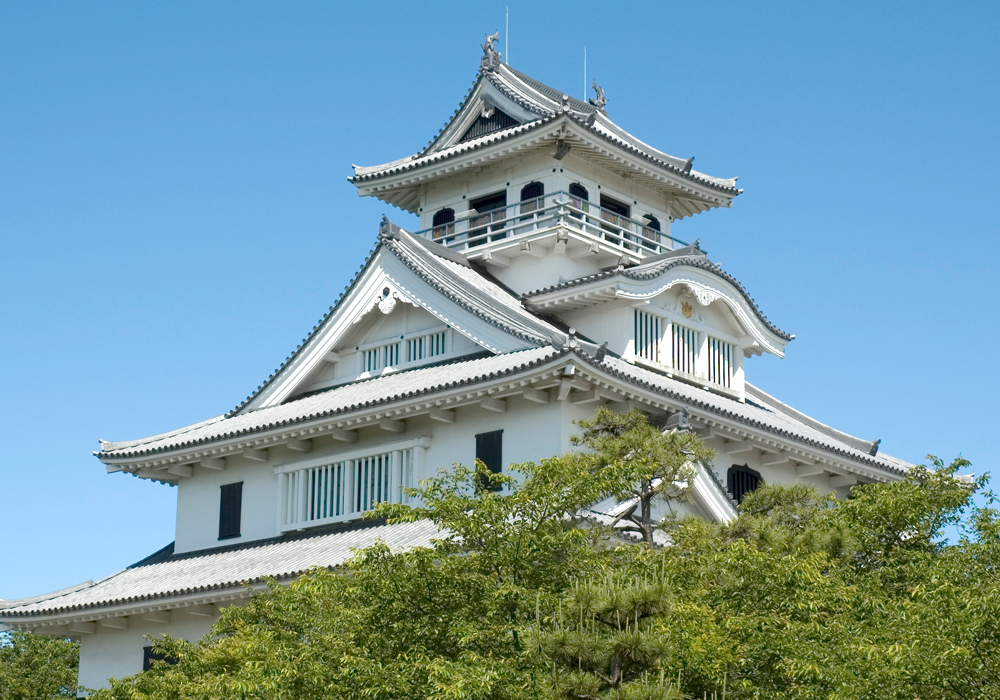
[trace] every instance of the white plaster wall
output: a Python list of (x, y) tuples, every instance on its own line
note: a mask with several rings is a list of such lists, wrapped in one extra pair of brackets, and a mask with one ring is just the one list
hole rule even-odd
[(213, 619), (206, 617), (201, 617), (175, 611), (169, 624), (149, 622), (134, 618), (130, 620), (129, 629), (122, 630), (98, 626), (95, 634), (81, 636), (80, 648), (79, 683), (90, 690), (106, 687), (110, 677), (121, 678), (141, 671), (143, 662), (143, 647), (152, 644), (145, 639), (145, 634), (157, 639), (166, 634), (189, 641), (196, 641), (209, 632)]
[[(277, 492), (280, 485), (273, 467), (328, 455), (333, 462), (340, 453), (371, 448), (373, 452), (381, 445), (422, 436), (431, 437), (430, 444), (423, 454), (421, 472), (414, 475), (417, 480), (426, 478), (456, 462), (470, 466), (475, 462), (475, 434), (504, 429), (503, 458), (505, 464), (540, 460), (572, 449), (569, 438), (576, 430), (572, 420), (592, 415), (597, 404), (576, 405), (553, 400), (548, 404), (537, 404), (516, 396), (507, 399), (507, 411), (501, 414), (486, 410), (475, 404), (455, 409), (455, 423), (438, 423), (425, 415), (407, 419), (405, 433), (392, 433), (375, 426), (360, 429), (357, 443), (346, 443), (326, 437), (314, 439), (312, 453), (293, 452), (282, 446), (270, 448), (268, 463), (255, 462), (239, 457), (228, 458), (225, 471), (216, 471), (195, 465), (193, 477), (181, 479), (178, 488), (175, 552), (180, 553), (272, 537), (279, 534)], [(243, 481), (243, 496), (240, 537), (218, 540), (218, 527), (221, 485)]]

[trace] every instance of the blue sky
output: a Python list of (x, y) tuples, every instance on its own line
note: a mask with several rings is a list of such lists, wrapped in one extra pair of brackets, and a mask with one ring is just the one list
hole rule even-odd
[[(27, 596), (107, 575), (172, 541), (175, 489), (107, 473), (91, 454), (100, 439), (130, 439), (186, 425), (235, 407), (288, 355), (340, 293), (373, 245), (381, 213), (407, 226), (412, 218), (379, 202), (359, 199), (346, 179), (352, 163), (377, 164), (416, 152), (440, 129), (474, 80), (485, 31), (503, 30), (505, 4), (283, 3), (7, 3), (0, 5), (0, 423), (6, 457), (0, 467), (0, 598)], [(700, 239), (708, 252), (743, 283), (775, 324), (797, 335), (785, 359), (755, 358), (747, 367), (748, 379), (822, 421), (881, 443), (885, 451), (909, 460), (965, 454), (979, 472), (994, 470), (1000, 453), (997, 435), (998, 269), (997, 164), (1000, 153), (1000, 5), (993, 3), (578, 3), (510, 3), (510, 64), (550, 84), (583, 96), (582, 47), (588, 48), (588, 74), (606, 88), (610, 116), (637, 136), (715, 176), (739, 176), (744, 191), (730, 211), (714, 211), (674, 225), (680, 239)]]

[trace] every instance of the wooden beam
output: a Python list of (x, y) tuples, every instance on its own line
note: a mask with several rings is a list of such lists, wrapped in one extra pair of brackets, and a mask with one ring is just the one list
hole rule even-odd
[(201, 460), (200, 465), (206, 468), (221, 471), (225, 470), (226, 466), (226, 462), (225, 458), (206, 457)]
[(855, 475), (846, 475), (842, 476), (830, 477), (830, 486), (833, 488), (838, 488), (856, 485), (859, 481)]
[(214, 617), (217, 612), (217, 608), (211, 604), (200, 604), (179, 608), (175, 611), (185, 613), (191, 615), (205, 617)]
[(444, 423), (454, 423), (456, 418), (455, 411), (446, 409), (436, 408), (430, 409), (429, 417), (433, 420)]
[(250, 460), (261, 462), (267, 462), (269, 457), (267, 449), (246, 448), (242, 452), (244, 457)]
[(723, 449), (726, 453), (733, 455), (753, 452), (754, 446), (750, 441), (743, 441), (741, 442), (727, 442)]
[(193, 475), (193, 468), (189, 465), (172, 465), (167, 468), (168, 473), (183, 477), (189, 477)]
[(481, 407), (486, 410), (492, 411), (498, 413), (504, 413), (506, 410), (506, 401), (503, 399), (496, 399), (488, 397), (484, 397), (480, 402)]
[(482, 261), (488, 265), (503, 269), (510, 267), (510, 259), (505, 256), (495, 253), (489, 250), (483, 252)]
[(782, 452), (782, 453), (764, 456), (762, 460), (762, 464), (768, 466), (775, 466), (788, 463), (792, 460), (787, 453)]
[(69, 624), (69, 632), (77, 634), (95, 634), (97, 631), (97, 626), (95, 622), (77, 622)]
[(329, 363), (336, 363), (341, 361), (341, 358), (339, 354), (333, 351), (331, 351), (324, 355), (321, 361)]
[(523, 398), (529, 401), (540, 404), (548, 404), (550, 400), (550, 396), (548, 391), (535, 389), (531, 387), (525, 387), (523, 393)]
[(129, 617), (123, 615), (122, 617), (106, 618), (99, 621), (99, 626), (121, 630), (128, 629), (129, 625)]
[(802, 477), (807, 477), (821, 475), (826, 471), (822, 465), (811, 464), (807, 464), (797, 467), (796, 472), (797, 476)]
[(580, 392), (571, 396), (571, 402), (576, 405), (591, 403), (600, 401), (601, 397), (598, 390), (590, 390), (592, 391)]
[(538, 248), (533, 248), (530, 242), (526, 240), (522, 240), (519, 245), (519, 251), (527, 255), (540, 259), (546, 257), (546, 250)]
[(60, 638), (65, 638), (70, 636), (70, 632), (69, 625), (49, 625), (32, 628), (31, 632), (34, 634), (45, 636)]
[(572, 389), (572, 380), (568, 378), (564, 378), (560, 380), (560, 384), (558, 389), (557, 400), (562, 401), (566, 400)]
[(167, 610), (163, 611), (153, 611), (142, 614), (139, 618), (145, 621), (153, 622), (163, 624), (169, 624), (172, 619), (171, 611)]
[(357, 442), (358, 438), (358, 434), (356, 430), (343, 429), (339, 428), (334, 428), (331, 432), (331, 437), (335, 440), (352, 443)]
[(405, 431), (406, 427), (405, 421), (386, 418), (383, 418), (379, 424), (380, 428), (386, 431), (396, 433), (401, 433)]
[(309, 440), (296, 439), (292, 438), (286, 443), (286, 447), (290, 450), (305, 453), (311, 452), (313, 448), (312, 442)]

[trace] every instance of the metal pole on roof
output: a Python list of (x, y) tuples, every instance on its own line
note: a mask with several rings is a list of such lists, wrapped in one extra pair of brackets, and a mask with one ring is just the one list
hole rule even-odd
[(585, 45), (584, 47), (584, 88), (583, 99), (585, 103), (587, 99), (587, 50)]
[(509, 6), (505, 8), (505, 56), (506, 58), (505, 63), (509, 66)]

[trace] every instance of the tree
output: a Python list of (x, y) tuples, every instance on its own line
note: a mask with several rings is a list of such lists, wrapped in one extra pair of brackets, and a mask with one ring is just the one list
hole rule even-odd
[(577, 421), (583, 432), (571, 438), (573, 443), (590, 448), (589, 459), (592, 470), (601, 472), (612, 488), (608, 492), (620, 500), (633, 502), (614, 522), (628, 521), (623, 530), (639, 534), (648, 546), (654, 546), (653, 532), (660, 523), (654, 522), (653, 507), (655, 502), (686, 498), (695, 475), (692, 463), (708, 461), (714, 454), (695, 433), (688, 431), (664, 431), (650, 424), (646, 414), (638, 410), (618, 414), (605, 407), (600, 407), (593, 418)]
[(0, 634), (0, 700), (48, 700), (61, 697), (77, 697), (77, 675), (79, 648), (77, 644), (64, 640), (16, 631)]
[[(208, 637), (194, 644), (165, 638), (155, 650), (177, 661), (122, 680), (95, 695), (98, 699), (275, 698), (550, 700), (670, 700), (724, 693), (727, 700), (913, 700), (959, 700), (1000, 696), (997, 677), (1000, 652), (1000, 515), (992, 502), (975, 509), (969, 499), (986, 481), (967, 482), (955, 477), (965, 461), (914, 468), (899, 482), (858, 486), (844, 502), (802, 484), (764, 486), (744, 498), (735, 521), (721, 525), (692, 517), (656, 523), (641, 498), (681, 497), (686, 467), (706, 453), (693, 436), (661, 432), (638, 417), (614, 418), (598, 412), (579, 441), (593, 451), (514, 466), (508, 476), (454, 466), (410, 491), (420, 506), (382, 505), (375, 515), (396, 523), (429, 518), (440, 527), (440, 537), (428, 547), (393, 553), (382, 544), (357, 553), (343, 572), (313, 571), (286, 586), (273, 582), (243, 607), (226, 609)], [(670, 546), (627, 545), (581, 514), (609, 493), (636, 498), (636, 523), (663, 528)], [(944, 528), (968, 522), (958, 543), (943, 541)]]

